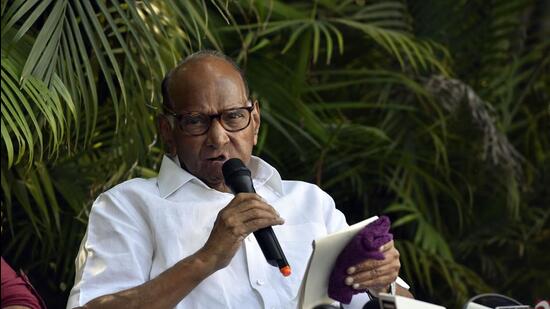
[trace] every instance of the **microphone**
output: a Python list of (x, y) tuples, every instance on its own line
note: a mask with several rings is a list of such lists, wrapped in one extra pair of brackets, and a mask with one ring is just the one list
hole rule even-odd
[(379, 301), (376, 299), (371, 299), (364, 305), (362, 309), (380, 309)]
[[(291, 274), (291, 269), (281, 248), (272, 227), (268, 227), (257, 230), (253, 233), (268, 263), (273, 266), (278, 267), (281, 273), (286, 277)], [(252, 181), (250, 171), (239, 158), (232, 158), (225, 162), (222, 167), (222, 172), (224, 177), (225, 183), (231, 190), (235, 194), (242, 193), (256, 193)]]

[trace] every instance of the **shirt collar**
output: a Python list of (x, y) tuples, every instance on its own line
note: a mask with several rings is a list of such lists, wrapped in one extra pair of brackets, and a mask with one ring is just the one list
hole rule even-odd
[(282, 196), (283, 194), (282, 184), (282, 180), (280, 175), (276, 169), (263, 160), (258, 157), (252, 156), (250, 161), (248, 167), (251, 171), (252, 176), (254, 185), (256, 190), (257, 190), (263, 186), (266, 186), (272, 189), (277, 195)]
[[(188, 182), (194, 179), (200, 182), (203, 182), (181, 167), (179, 160), (176, 156), (172, 158), (164, 155), (159, 172), (157, 183), (161, 197), (165, 198), (172, 194)], [(258, 189), (264, 185), (270, 187), (274, 192), (280, 196), (282, 195), (282, 180), (277, 170), (258, 157), (252, 156), (248, 166), (251, 172), (255, 188)]]
[(157, 183), (161, 197), (166, 198), (195, 177), (191, 174), (182, 168), (181, 168), (179, 160), (176, 155), (173, 159), (166, 155), (164, 155), (159, 172)]

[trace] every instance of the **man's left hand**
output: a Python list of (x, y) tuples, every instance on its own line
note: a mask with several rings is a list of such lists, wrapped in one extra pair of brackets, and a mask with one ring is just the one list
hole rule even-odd
[(384, 260), (378, 260), (370, 259), (349, 268), (348, 268), (347, 272), (349, 276), (345, 278), (345, 284), (353, 287), (354, 289), (361, 290), (369, 289), (377, 293), (382, 292), (387, 292), (389, 285), (397, 279), (401, 265), (399, 259), (399, 252), (394, 246), (393, 239), (391, 241), (383, 245), (380, 249), (384, 256)]

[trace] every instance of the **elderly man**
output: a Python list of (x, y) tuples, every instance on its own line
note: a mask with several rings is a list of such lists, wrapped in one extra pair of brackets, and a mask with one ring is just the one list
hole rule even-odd
[[(123, 183), (100, 195), (92, 207), (87, 231), (78, 254), (76, 277), (67, 307), (112, 308), (297, 308), (298, 292), (310, 253), (312, 240), (346, 227), (345, 217), (334, 206), (333, 200), (315, 185), (296, 181), (283, 181), (275, 169), (260, 159), (251, 155), (260, 127), (260, 109), (258, 102), (250, 100), (246, 83), (241, 72), (232, 60), (217, 52), (203, 51), (192, 55), (167, 74), (162, 86), (165, 112), (159, 116), (159, 131), (167, 149), (157, 179), (134, 179)], [(368, 260), (350, 269), (345, 283), (359, 290), (369, 289), (373, 293), (384, 291), (397, 279), (400, 266), (398, 252), (391, 241), (382, 247), (385, 260)], [(267, 263), (252, 232), (268, 226), (273, 227), (293, 272), (290, 277), (283, 277), (276, 268)], [(231, 194), (224, 182), (221, 167), (230, 158), (240, 158), (251, 171), (257, 194), (249, 193)], [(355, 296), (351, 306), (362, 307), (369, 299), (367, 292)], [(407, 290), (398, 286), (397, 293), (410, 295)]]

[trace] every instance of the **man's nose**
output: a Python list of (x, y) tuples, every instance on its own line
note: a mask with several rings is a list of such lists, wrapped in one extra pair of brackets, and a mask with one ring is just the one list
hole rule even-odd
[(223, 127), (218, 118), (213, 118), (209, 129), (207, 132), (207, 137), (206, 142), (209, 147), (219, 148), (229, 142), (229, 137), (226, 130)]

